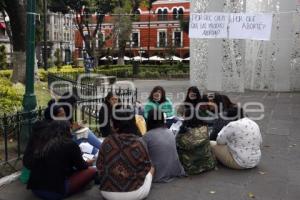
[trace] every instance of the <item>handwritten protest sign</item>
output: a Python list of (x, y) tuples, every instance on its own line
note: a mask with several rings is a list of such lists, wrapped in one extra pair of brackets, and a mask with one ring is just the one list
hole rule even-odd
[(226, 38), (227, 36), (227, 29), (228, 19), (229, 15), (225, 13), (192, 13), (190, 17), (190, 22), (189, 37), (192, 38)]
[(217, 38), (240, 39), (265, 40), (270, 40), (272, 27), (272, 13), (191, 13), (190, 17), (190, 21), (189, 38)]
[(253, 14), (243, 13), (233, 13), (230, 15), (229, 26), (229, 38), (234, 39), (243, 39), (264, 40), (270, 40), (272, 27), (272, 14), (270, 13), (257, 13)]

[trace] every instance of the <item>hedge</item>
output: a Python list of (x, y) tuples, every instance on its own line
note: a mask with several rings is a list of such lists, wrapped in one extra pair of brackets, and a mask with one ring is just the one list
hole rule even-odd
[(10, 79), (12, 75), (12, 70), (0, 70), (0, 79), (1, 77), (4, 78)]
[(0, 86), (1, 84), (0, 91), (0, 113), (1, 115), (5, 113), (11, 113), (16, 111), (22, 106), (23, 92), (24, 94), (23, 86), (18, 84), (14, 85), (10, 82), (10, 80), (4, 77), (0, 77)]
[[(139, 69), (138, 78), (167, 78), (172, 76), (177, 77), (186, 76), (189, 72), (189, 67), (180, 63), (173, 65), (140, 65), (138, 69)], [(132, 76), (132, 65), (112, 65), (110, 66), (101, 66), (97, 67), (94, 73), (102, 74), (108, 76), (115, 76), (119, 78), (128, 78)], [(58, 68), (54, 67), (49, 68), (47, 72), (43, 69), (38, 70), (39, 79), (42, 81), (47, 81), (47, 75), (49, 72), (54, 73), (61, 74), (61, 75), (65, 74), (69, 76), (77, 77), (80, 74), (84, 73), (85, 69), (83, 68), (73, 68), (69, 65)], [(11, 78), (12, 70), (0, 70), (0, 77)]]

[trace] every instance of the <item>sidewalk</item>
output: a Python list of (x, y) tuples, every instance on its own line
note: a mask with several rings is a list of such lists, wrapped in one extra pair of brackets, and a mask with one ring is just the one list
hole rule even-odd
[[(217, 170), (204, 173), (200, 175), (179, 179), (167, 184), (153, 184), (151, 192), (147, 200), (242, 200), (252, 199), (261, 200), (296, 200), (300, 199), (300, 93), (277, 93), (247, 92), (244, 94), (228, 94), (235, 101), (245, 102), (254, 101), (261, 102), (265, 107), (265, 119), (258, 121), (263, 137), (262, 160), (258, 167), (254, 169), (240, 171), (232, 170), (219, 166)], [(26, 190), (24, 186), (18, 181), (0, 188), (1, 200), (35, 200), (31, 192)], [(97, 186), (69, 198), (73, 200), (82, 199), (98, 200), (102, 199)], [(185, 91), (188, 86), (188, 81), (170, 81), (162, 84), (168, 91)], [(157, 84), (157, 81), (152, 81), (142, 82), (136, 81), (139, 88), (139, 92), (143, 91), (148, 92), (150, 88)]]

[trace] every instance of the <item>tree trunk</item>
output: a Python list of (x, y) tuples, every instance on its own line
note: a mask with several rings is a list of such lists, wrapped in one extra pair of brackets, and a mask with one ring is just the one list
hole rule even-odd
[(11, 30), (12, 34), (12, 39), (13, 47), (14, 51), (12, 56), (13, 58), (13, 72), (12, 81), (14, 82), (18, 82), (25, 83), (26, 61), (26, 54), (25, 56), (26, 47), (26, 1), (20, 0), (5, 0), (5, 4), (7, 5), (7, 9), (6, 10), (8, 15), (10, 19)]
[(24, 83), (25, 83), (26, 65), (26, 55), (25, 51), (20, 52), (16, 51), (14, 51), (12, 56), (13, 70), (12, 81), (15, 83), (19, 82)]
[(124, 58), (124, 53), (119, 51), (118, 57), (118, 61), (117, 64), (120, 65), (125, 65)]
[(124, 59), (126, 48), (126, 41), (128, 40), (123, 40), (121, 41), (120, 42), (118, 52), (118, 65), (125, 65)]

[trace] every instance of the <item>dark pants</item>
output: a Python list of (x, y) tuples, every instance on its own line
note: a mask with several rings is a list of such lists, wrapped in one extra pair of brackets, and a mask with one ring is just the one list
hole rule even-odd
[(81, 189), (87, 184), (95, 177), (96, 173), (96, 168), (90, 167), (88, 169), (76, 172), (70, 177), (65, 181), (65, 190), (64, 194), (62, 194), (50, 191), (44, 190), (32, 190), (33, 193), (38, 197), (44, 200), (60, 200), (68, 196), (77, 192)]
[(51, 192), (43, 190), (32, 190), (32, 191), (34, 194), (35, 195), (40, 198), (44, 200), (60, 200), (64, 198), (66, 196), (64, 195), (59, 193)]

